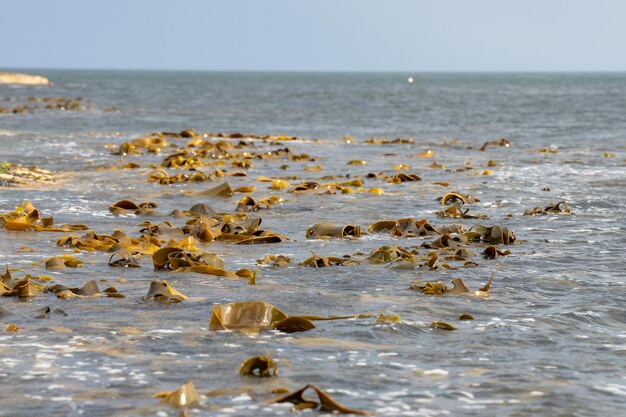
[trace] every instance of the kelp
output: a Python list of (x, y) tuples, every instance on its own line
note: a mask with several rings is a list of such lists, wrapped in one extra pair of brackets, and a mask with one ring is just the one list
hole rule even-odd
[(421, 177), (415, 174), (398, 173), (392, 177), (387, 180), (388, 183), (394, 183), (396, 184), (406, 182), (421, 181)]
[(278, 366), (277, 362), (271, 359), (271, 357), (261, 356), (255, 356), (246, 360), (242, 365), (239, 370), (239, 374), (243, 375), (261, 377), (272, 377), (278, 375)]
[(338, 237), (352, 237), (357, 238), (361, 236), (360, 226), (349, 225), (341, 226), (334, 225), (330, 223), (319, 223), (321, 224), (316, 224), (307, 229), (306, 234), (306, 238), (314, 239)]
[(256, 200), (250, 196), (246, 196), (237, 203), (236, 212), (245, 212), (254, 211), (254, 212), (265, 209), (269, 209), (278, 204), (282, 204), (285, 200), (283, 198), (276, 196), (272, 196)]
[(463, 194), (456, 192), (450, 192), (437, 199), (442, 205), (451, 205), (459, 203), (462, 204), (472, 204), (480, 201), (480, 199), (468, 194)]
[(83, 266), (83, 262), (75, 257), (68, 255), (58, 256), (49, 258), (44, 261), (46, 269), (53, 269), (74, 268)]
[(405, 262), (415, 262), (416, 260), (417, 251), (395, 245), (393, 246), (382, 246), (370, 252), (366, 259), (370, 262), (377, 263), (387, 263), (401, 260)]
[(128, 215), (130, 214), (139, 216), (150, 215), (154, 215), (159, 214), (153, 209), (159, 206), (153, 202), (146, 202), (137, 204), (130, 200), (121, 200), (109, 207), (109, 211), (114, 214), (119, 215)]
[(464, 233), (464, 238), (471, 242), (481, 242), (499, 244), (512, 244), (516, 241), (516, 237), (513, 231), (503, 226), (502, 227), (497, 225), (493, 226), (475, 225), (468, 232)]
[(36, 310), (37, 314), (38, 313), (35, 317), (35, 319), (46, 319), (50, 318), (51, 315), (57, 315), (65, 317), (69, 316), (67, 315), (69, 314), (62, 309), (58, 308), (57, 308), (53, 310), (50, 306), (46, 306)]
[(235, 273), (238, 277), (243, 278), (248, 280), (248, 284), (251, 285), (256, 285), (256, 281), (258, 276), (259, 276), (259, 272), (250, 270), (250, 269), (245, 268), (237, 271)]
[(488, 147), (492, 146), (505, 147), (510, 147), (511, 143), (508, 139), (504, 138), (499, 138), (501, 139), (495, 140), (487, 141), (481, 146), (480, 151), (485, 151)]
[(48, 287), (47, 291), (51, 292), (57, 295), (58, 298), (66, 299), (73, 298), (92, 298), (101, 297), (124, 298), (123, 294), (119, 293), (119, 291), (113, 287), (108, 288), (103, 291), (100, 290), (97, 284), (94, 280), (93, 279), (80, 288), (74, 287), (68, 287), (58, 284)]
[(306, 331), (315, 328), (315, 326), (308, 318), (301, 316), (289, 316), (282, 320), (272, 323), (271, 326), (272, 328), (280, 331), (286, 333), (292, 333)]
[(487, 219), (489, 215), (481, 214), (469, 214), (469, 208), (464, 210), (460, 202), (456, 202), (444, 210), (438, 211), (435, 214), (440, 217), (456, 218), (471, 219)]
[(165, 280), (161, 281), (155, 281), (151, 282), (147, 295), (142, 297), (142, 300), (147, 301), (154, 301), (166, 304), (177, 303), (181, 302), (184, 300), (188, 299), (188, 297), (176, 290)]
[(379, 138), (375, 138), (373, 137), (362, 142), (365, 144), (375, 144), (379, 145), (396, 144), (411, 144), (415, 142), (415, 140), (411, 138), (397, 138), (393, 139)]
[(5, 324), (5, 326), (4, 328), (6, 333), (16, 333), (21, 329), (15, 324)]
[(218, 169), (213, 172), (207, 173), (192, 168), (189, 173), (180, 173), (171, 175), (164, 169), (160, 168), (152, 171), (148, 174), (147, 182), (153, 182), (162, 185), (168, 185), (176, 183), (214, 181), (224, 176), (224, 173)]
[(9, 213), (0, 214), (0, 227), (12, 231), (19, 231), (30, 230), (48, 232), (66, 232), (80, 230), (87, 230), (88, 226), (81, 224), (65, 224), (58, 227), (54, 227), (54, 219), (51, 217), (41, 217), (38, 209), (29, 201), (24, 201), (18, 205), (14, 211)]
[(321, 184), (317, 182), (313, 181), (308, 181), (300, 184), (288, 190), (289, 194), (290, 193), (305, 195), (333, 195), (340, 191), (340, 186), (333, 184)]
[(132, 252), (125, 248), (121, 248), (112, 254), (109, 259), (108, 265), (112, 267), (118, 267), (135, 268), (140, 267), (139, 262), (142, 254), (138, 252)]
[(200, 401), (201, 397), (194, 385), (193, 382), (189, 381), (174, 391), (168, 392), (161, 392), (154, 394), (153, 398), (161, 398), (160, 404), (162, 404), (177, 408), (182, 408), (197, 405)]
[(111, 152), (115, 155), (135, 155), (147, 152), (155, 154), (161, 152), (162, 149), (170, 146), (169, 142), (163, 137), (149, 135), (146, 137), (140, 138), (120, 144), (118, 148)]
[(99, 235), (92, 231), (87, 232), (84, 236), (81, 237), (75, 234), (68, 235), (57, 240), (57, 246), (67, 246), (82, 250), (93, 251), (120, 251), (124, 249), (132, 253), (146, 255), (150, 255), (156, 251), (162, 243), (159, 239), (149, 236), (142, 236), (139, 238), (133, 238), (128, 236), (118, 228), (110, 235)]
[(464, 313), (459, 315), (458, 320), (462, 321), (473, 320), (475, 319), (474, 316), (468, 313)]
[(397, 315), (385, 315), (382, 311), (379, 316), (377, 318), (375, 323), (379, 324), (388, 323), (400, 323), (401, 321), (401, 317)]
[[(316, 409), (323, 412), (345, 414), (366, 415), (370, 414), (363, 410), (347, 408), (334, 400), (330, 395), (313, 385), (309, 384), (298, 390), (277, 398), (272, 401), (275, 403), (282, 403), (286, 402), (293, 403), (295, 409)], [(304, 392), (308, 389), (313, 390), (317, 395), (318, 399), (317, 401), (305, 398), (304, 397)]]
[(434, 322), (432, 322), (429, 327), (435, 329), (450, 331), (458, 329), (457, 328), (446, 322), (438, 321)]
[(439, 228), (433, 227), (426, 219), (416, 220), (413, 218), (403, 218), (405, 219), (391, 220), (385, 220), (379, 221), (371, 225), (368, 229), (371, 232), (387, 232), (393, 236), (400, 237), (411, 238), (418, 237), (435, 236), (447, 233), (457, 233), (463, 230), (461, 226), (455, 225)]
[(300, 265), (308, 267), (319, 268), (323, 267), (336, 266), (356, 266), (361, 263), (352, 259), (348, 256), (341, 257), (321, 257), (317, 255), (314, 251), (310, 251), (312, 252), (312, 256), (303, 261)]
[(212, 311), (209, 326), (209, 330), (246, 329), (252, 329), (269, 328), (275, 322), (279, 322), (287, 318), (286, 314), (271, 304), (261, 301), (241, 301), (218, 305), (214, 305)]
[(413, 289), (418, 290), (424, 294), (431, 295), (441, 296), (446, 294), (451, 295), (465, 294), (485, 297), (488, 296), (495, 273), (492, 273), (488, 283), (477, 291), (471, 291), (460, 277), (452, 280), (452, 288), (440, 281), (436, 282), (426, 282), (422, 284), (422, 281), (417, 281), (412, 284), (410, 288)]
[(266, 255), (266, 256), (256, 261), (259, 265), (269, 265), (275, 267), (282, 267), (286, 266), (291, 262), (291, 258), (287, 256), (283, 255)]
[(562, 201), (558, 203), (550, 204), (543, 208), (537, 207), (530, 210), (526, 210), (523, 214), (524, 216), (539, 215), (553, 215), (568, 214), (572, 214), (570, 207), (566, 201)]
[(201, 192), (193, 193), (193, 195), (212, 197), (220, 197), (227, 198), (233, 196), (234, 194), (233, 190), (227, 182), (221, 184), (207, 190)]
[(42, 286), (31, 281), (31, 277), (28, 275), (20, 280), (15, 282), (3, 280), (0, 284), (0, 296), (12, 297), (25, 298), (29, 299), (38, 296), (38, 291), (44, 290)]
[(152, 257), (153, 263), (155, 270), (162, 270), (176, 272), (194, 272), (238, 279), (238, 277), (235, 273), (225, 270), (223, 261), (217, 254), (213, 253), (192, 252), (184, 250), (178, 247), (167, 246), (155, 252)]
[(484, 250), (483, 255), (483, 257), (487, 259), (494, 259), (498, 257), (499, 256), (506, 256), (511, 254), (512, 253), (508, 250), (502, 251), (497, 248), (497, 247), (493, 246), (489, 246)]

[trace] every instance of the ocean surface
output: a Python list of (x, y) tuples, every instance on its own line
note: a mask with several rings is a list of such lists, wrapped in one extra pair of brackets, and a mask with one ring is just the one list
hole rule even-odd
[[(21, 201), (30, 200), (45, 215), (53, 215), (56, 223), (85, 223), (98, 232), (109, 234), (118, 227), (137, 238), (142, 220), (166, 221), (110, 214), (108, 206), (122, 199), (157, 202), (162, 214), (203, 202), (219, 212), (233, 212), (240, 194), (228, 199), (181, 196), (180, 190), (204, 190), (218, 183), (188, 183), (165, 186), (146, 182), (150, 162), (158, 165), (165, 155), (129, 156), (122, 160), (107, 148), (150, 132), (183, 130), (297, 136), (302, 140), (280, 142), (280, 146), (319, 158), (311, 163), (286, 162), (288, 170), (261, 159), (242, 177), (227, 177), (232, 187), (256, 185), (255, 198), (277, 194), (285, 199), (284, 204), (251, 215), (263, 218), (263, 226), (291, 239), (279, 244), (241, 246), (216, 242), (200, 246), (202, 250), (219, 253), (228, 269), (260, 269), (257, 285), (196, 273), (176, 274), (154, 271), (150, 257), (142, 258), (140, 268), (109, 268), (107, 252), (75, 252), (55, 245), (62, 233), (0, 231), (0, 263), (23, 270), (12, 275), (50, 275), (54, 282), (77, 287), (94, 278), (102, 288), (113, 285), (127, 297), (63, 300), (46, 293), (27, 302), (2, 296), (0, 306), (14, 314), (0, 319), (0, 416), (177, 416), (180, 412), (160, 404), (152, 395), (192, 381), (202, 394), (224, 387), (224, 395), (207, 395), (189, 415), (313, 415), (318, 412), (293, 411), (287, 406), (268, 403), (276, 386), (294, 390), (309, 383), (324, 389), (343, 405), (383, 416), (620, 416), (626, 405), (626, 126), (626, 74), (371, 74), (154, 72), (32, 70), (53, 80), (53, 87), (0, 87), (0, 105), (13, 105), (9, 97), (49, 96), (82, 97), (89, 111), (38, 110), (21, 114), (0, 114), (0, 161), (34, 165), (71, 176), (60, 184), (38, 189), (0, 188), (0, 213), (12, 212)], [(482, 245), (472, 246), (478, 267), (431, 270), (367, 264), (314, 269), (297, 265), (314, 251), (326, 257), (368, 252), (382, 245), (418, 246), (435, 238), (398, 238), (372, 232), (357, 239), (305, 239), (306, 228), (321, 222), (367, 226), (380, 219), (426, 218), (434, 225), (503, 225), (516, 232), (517, 244), (504, 246), (513, 253), (490, 261), (480, 256)], [(207, 329), (213, 304), (244, 300), (264, 300), (293, 315), (350, 315), (370, 312), (374, 317), (320, 322), (309, 332), (286, 334), (268, 329), (256, 335)], [(299, 181), (319, 181), (323, 175), (362, 175), (390, 170), (395, 164), (407, 164), (423, 181), (395, 184), (365, 179), (366, 187), (383, 187), (385, 194), (298, 195), (268, 189), (257, 177), (299, 176)], [(472, 289), (479, 289), (495, 273), (489, 297), (429, 296), (409, 288), (415, 279), (447, 282), (461, 276)], [(439, 219), (436, 197), (453, 190), (479, 197), (469, 212), (489, 215), (488, 219)], [(175, 305), (144, 304), (141, 299), (153, 279), (167, 279), (191, 299)], [(280, 364), (277, 378), (243, 377), (237, 373), (242, 362), (253, 355), (269, 355)], [(39, 260), (67, 253), (84, 260), (84, 268), (47, 271)], [(573, 215), (523, 216), (524, 211), (566, 200)], [(255, 261), (269, 254), (286, 254), (294, 261), (286, 268), (259, 267)], [(369, 138), (414, 138), (414, 143), (379, 145), (362, 143)], [(44, 305), (65, 310), (69, 315), (34, 319)], [(484, 142), (506, 137), (512, 146), (479, 149)], [(375, 323), (380, 312), (401, 316), (401, 323)], [(130, 161), (141, 164), (137, 170), (99, 170)], [(443, 320), (458, 328), (454, 331), (431, 329), (429, 323)], [(4, 333), (4, 323), (17, 323), (20, 333)], [(432, 160), (411, 157), (428, 149), (435, 153)], [(473, 314), (475, 321), (457, 321), (461, 313)], [(346, 165), (352, 159), (366, 160), (367, 166)], [(260, 149), (277, 149), (269, 142), (259, 142)], [(321, 173), (303, 169), (321, 163)], [(427, 168), (435, 160), (447, 169)], [(489, 168), (494, 175), (477, 175)], [(447, 189), (432, 182), (449, 182)]]

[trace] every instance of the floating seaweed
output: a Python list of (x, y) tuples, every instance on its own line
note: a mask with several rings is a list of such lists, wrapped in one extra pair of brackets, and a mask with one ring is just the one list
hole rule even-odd
[(439, 296), (447, 294), (450, 295), (465, 294), (485, 297), (488, 296), (495, 273), (493, 273), (490, 278), (487, 284), (477, 291), (471, 291), (460, 277), (452, 280), (452, 288), (440, 281), (436, 282), (424, 282), (418, 281), (412, 284), (410, 288), (421, 291), (423, 293), (429, 295), (435, 295)]
[(278, 366), (277, 362), (273, 360), (269, 357), (263, 356), (255, 356), (246, 360), (242, 365), (239, 370), (239, 375), (244, 375), (262, 377), (272, 377), (278, 375)]
[(551, 215), (568, 214), (572, 214), (570, 207), (565, 200), (558, 203), (550, 204), (543, 208), (538, 207), (528, 210), (523, 213), (524, 216), (539, 215)]
[(352, 237), (357, 238), (361, 236), (360, 226), (349, 225), (343, 226), (339, 226), (328, 223), (319, 223), (321, 224), (316, 224), (306, 230), (306, 238), (314, 239), (338, 237)]
[(167, 392), (161, 392), (154, 394), (153, 398), (161, 398), (160, 403), (177, 408), (182, 408), (197, 405), (200, 401), (200, 395), (192, 382), (190, 381), (173, 391)]
[[(369, 413), (363, 410), (347, 408), (334, 400), (330, 395), (313, 385), (308, 384), (300, 389), (275, 399), (273, 402), (278, 403), (289, 402), (294, 404), (296, 409), (318, 409), (319, 411), (333, 413), (363, 415), (368, 415)], [(313, 390), (318, 395), (318, 401), (307, 399), (302, 396), (307, 389)]]

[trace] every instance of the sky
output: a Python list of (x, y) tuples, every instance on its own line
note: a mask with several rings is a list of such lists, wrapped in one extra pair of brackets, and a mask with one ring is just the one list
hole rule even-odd
[(440, 71), (444, 72), (511, 71), (626, 71), (626, 0), (221, 0), (0, 0), (0, 68), (42, 68), (279, 71)]

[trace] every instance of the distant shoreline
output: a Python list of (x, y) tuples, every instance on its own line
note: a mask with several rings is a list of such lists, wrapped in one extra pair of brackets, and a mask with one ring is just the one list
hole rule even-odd
[(51, 83), (48, 78), (38, 75), (34, 75), (22, 73), (10, 72), (0, 72), (0, 84), (17, 85), (50, 85)]

